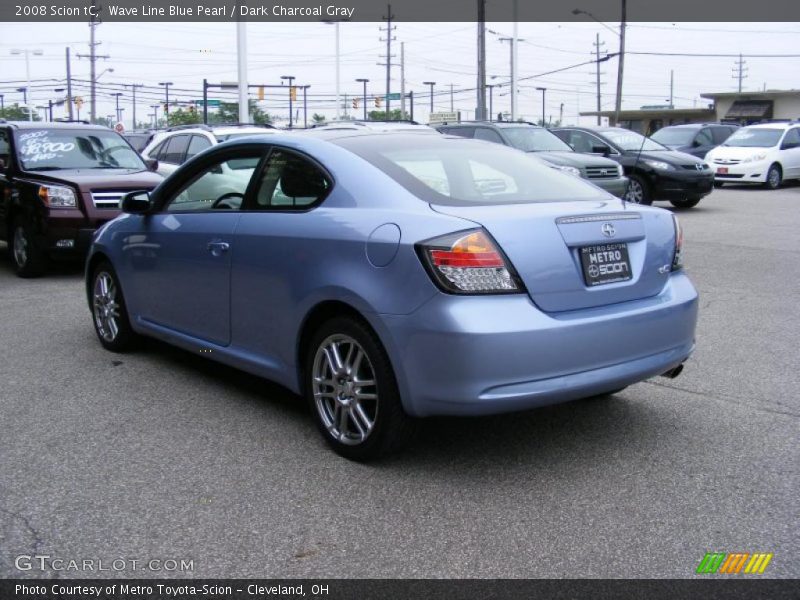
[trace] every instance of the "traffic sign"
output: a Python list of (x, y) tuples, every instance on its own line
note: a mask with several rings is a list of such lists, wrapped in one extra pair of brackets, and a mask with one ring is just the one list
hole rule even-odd
[(400, 100), (401, 98), (401, 93), (391, 93), (385, 96), (387, 100)]
[[(221, 101), (218, 99), (207, 99), (206, 103), (208, 107), (219, 108)], [(194, 100), (194, 104), (198, 107), (203, 107), (203, 100), (201, 99), (199, 100)]]
[(114, 130), (118, 133), (122, 134), (125, 130), (123, 123), (119, 122), (118, 121), (114, 127)]

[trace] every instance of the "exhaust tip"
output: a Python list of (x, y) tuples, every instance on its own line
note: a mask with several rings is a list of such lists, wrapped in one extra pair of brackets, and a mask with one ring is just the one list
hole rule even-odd
[(685, 365), (681, 364), (661, 374), (661, 376), (671, 379), (676, 379), (682, 372)]

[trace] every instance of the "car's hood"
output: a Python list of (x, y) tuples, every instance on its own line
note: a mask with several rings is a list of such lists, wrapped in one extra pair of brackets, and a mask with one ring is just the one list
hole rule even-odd
[(145, 189), (151, 189), (158, 185), (163, 179), (161, 175), (147, 170), (131, 169), (64, 169), (66, 170), (35, 172), (26, 172), (26, 176), (44, 180), (49, 180), (56, 183), (63, 182), (71, 183), (83, 191), (102, 188), (126, 190)]
[(542, 151), (540, 152), (530, 152), (530, 154), (551, 163), (559, 166), (586, 167), (607, 167), (616, 168), (617, 164), (615, 161), (604, 157), (578, 153), (569, 151)]
[(640, 153), (636, 150), (630, 150), (625, 152), (626, 156), (636, 157), (637, 155), (642, 159), (650, 159), (665, 162), (674, 165), (689, 165), (703, 163), (702, 160), (690, 154), (673, 150), (665, 151), (643, 151)]
[(747, 158), (755, 154), (760, 154), (770, 150), (775, 147), (752, 147), (730, 146), (719, 146), (708, 153), (715, 158), (740, 159)]

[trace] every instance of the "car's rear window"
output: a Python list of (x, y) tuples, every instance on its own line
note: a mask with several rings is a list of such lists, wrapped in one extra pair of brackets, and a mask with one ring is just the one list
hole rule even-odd
[(336, 143), (363, 158), (380, 169), (422, 200), (435, 204), (448, 205), (484, 205), (568, 201), (597, 199), (603, 192), (574, 176), (555, 170), (542, 161), (516, 149), (466, 139), (398, 134), (394, 135), (358, 136), (336, 139)]

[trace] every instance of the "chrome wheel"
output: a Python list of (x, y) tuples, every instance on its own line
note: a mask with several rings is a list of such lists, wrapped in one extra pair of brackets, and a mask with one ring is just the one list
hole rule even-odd
[(28, 260), (28, 243), (23, 226), (17, 226), (14, 231), (13, 246), (13, 255), (16, 263), (20, 268), (24, 267)]
[(120, 306), (117, 300), (117, 289), (113, 278), (108, 272), (100, 271), (95, 278), (93, 292), (93, 310), (96, 328), (101, 338), (107, 342), (112, 342), (117, 338), (119, 331)]
[(634, 179), (630, 179), (628, 184), (628, 188), (625, 196), (625, 200), (631, 202), (641, 204), (644, 198), (644, 190), (642, 184), (638, 181)]
[(320, 344), (315, 354), (312, 370), (312, 390), (315, 407), (327, 432), (337, 441), (346, 445), (353, 446), (363, 443), (374, 429), (378, 411), (378, 390), (374, 369), (365, 351), (355, 339), (343, 334), (336, 334), (328, 337)]

